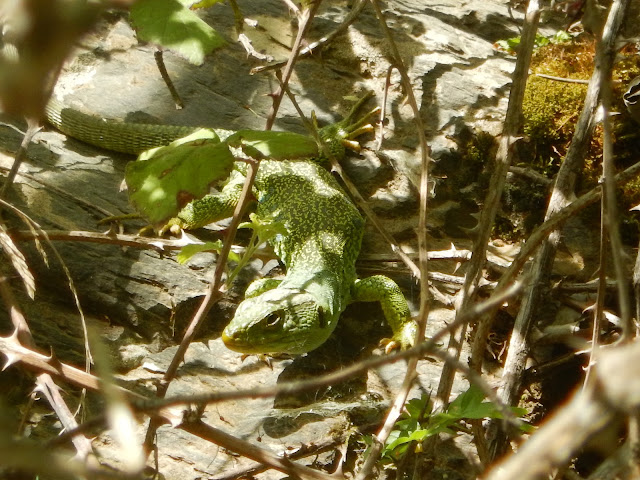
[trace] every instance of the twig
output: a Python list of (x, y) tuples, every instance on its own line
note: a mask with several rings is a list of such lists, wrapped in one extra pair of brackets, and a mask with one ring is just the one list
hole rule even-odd
[[(235, 209), (231, 223), (223, 241), (223, 247), (218, 257), (213, 280), (210, 284), (204, 299), (184, 333), (183, 338), (164, 376), (157, 393), (158, 398), (163, 398), (181, 363), (188, 347), (193, 340), (201, 323), (215, 303), (222, 297), (221, 289), (223, 273), (226, 267), (227, 260), (237, 229), (241, 222), (246, 208), (248, 204), (258, 167), (254, 162), (248, 162), (247, 174), (238, 204)], [(153, 442), (159, 423), (152, 419), (149, 425), (145, 439), (145, 446), (149, 449)]]
[[(67, 406), (58, 388), (50, 374), (42, 372), (37, 374), (36, 380), (37, 390), (41, 392), (47, 399), (60, 420), (65, 429), (75, 429), (78, 425), (73, 415)], [(8, 309), (10, 314), (15, 333), (15, 340), (31, 347), (35, 347), (35, 343), (25, 317), (18, 305), (9, 286), (6, 278), (0, 278), (0, 296)], [(77, 451), (79, 458), (87, 460), (92, 453), (91, 442), (84, 436), (73, 436), (72, 441)]]
[(606, 192), (603, 192), (600, 204), (600, 212), (601, 216), (600, 229), (600, 245), (599, 249), (598, 284), (595, 305), (593, 309), (593, 318), (591, 348), (589, 355), (589, 361), (586, 368), (585, 376), (583, 382), (583, 388), (586, 389), (590, 382), (596, 355), (599, 349), (605, 298), (607, 293), (606, 289), (607, 271), (607, 253), (608, 249), (607, 232), (608, 226), (605, 220), (605, 200)]
[[(370, 0), (377, 18), (391, 52), (390, 59), (391, 63), (398, 71), (401, 76), (408, 100), (413, 112), (413, 119), (420, 142), (421, 160), (421, 173), (419, 191), (419, 218), (418, 235), (420, 286), (420, 303), (418, 319), (418, 327), (415, 342), (420, 343), (425, 337), (426, 325), (428, 320), (430, 291), (428, 278), (427, 240), (426, 236), (427, 228), (426, 222), (428, 195), (428, 177), (430, 158), (430, 151), (426, 138), (425, 129), (422, 123), (421, 113), (416, 100), (411, 82), (392, 34), (387, 25), (379, 4), (377, 0)], [(397, 395), (381, 429), (377, 433), (369, 450), (369, 454), (356, 477), (357, 480), (363, 480), (369, 477), (394, 426), (401, 413), (416, 375), (418, 357), (413, 357), (407, 363), (407, 367), (401, 388)]]
[[(363, 9), (368, 0), (358, 0), (358, 2), (340, 25), (328, 35), (300, 50), (297, 58), (305, 58), (314, 54), (319, 50), (323, 48), (336, 38), (336, 37), (342, 33), (352, 24)], [(251, 70), (251, 74), (262, 73), (275, 69), (279, 69), (286, 65), (286, 61), (279, 61), (263, 66), (256, 67)]]
[(330, 475), (293, 462), (286, 457), (279, 457), (266, 449), (255, 446), (234, 436), (212, 427), (199, 420), (183, 422), (180, 427), (184, 430), (199, 437), (217, 444), (222, 444), (233, 451), (240, 452), (246, 457), (297, 478), (319, 480), (340, 480), (344, 478), (343, 476)]
[(544, 74), (535, 73), (534, 75), (538, 77), (551, 80), (568, 83), (587, 84), (589, 84), (589, 80), (581, 79), (575, 79), (560, 77)]
[[(610, 60), (606, 67), (598, 70), (602, 92), (601, 101), (603, 116), (603, 203), (604, 207), (603, 218), (609, 238), (615, 278), (617, 284), (618, 302), (622, 324), (622, 340), (627, 342), (632, 340), (635, 335), (635, 330), (631, 314), (631, 300), (629, 296), (629, 288), (628, 276), (623, 259), (623, 245), (620, 237), (618, 208), (614, 177), (615, 175), (613, 145), (613, 136), (610, 116), (612, 91), (611, 84), (611, 71), (615, 52), (613, 42), (604, 41), (610, 36), (615, 40), (624, 15), (629, 5), (629, 1), (613, 2), (609, 16), (614, 17), (604, 25), (602, 55)], [(604, 276), (603, 271), (599, 274)]]
[[(527, 8), (519, 52), (517, 58), (505, 121), (496, 158), (496, 165), (481, 215), (478, 235), (474, 244), (472, 256), (465, 279), (465, 285), (458, 295), (456, 316), (463, 313), (473, 302), (486, 258), (486, 250), (513, 154), (513, 144), (518, 138), (521, 123), (520, 114), (531, 56), (540, 13), (538, 0), (530, 0)], [(448, 404), (455, 373), (450, 367), (445, 366), (442, 372), (436, 398), (437, 404), (443, 407)], [(448, 348), (459, 357), (466, 334), (466, 324), (462, 324), (460, 331), (450, 337)], [(484, 352), (484, 341), (477, 340), (483, 337), (483, 328), (488, 329), (481, 319), (476, 332), (476, 341), (482, 342)], [(472, 355), (472, 360), (477, 371), (481, 364), (481, 359)]]
[(175, 240), (160, 238), (142, 237), (144, 236), (134, 235), (85, 231), (48, 230), (44, 230), (40, 233), (31, 231), (21, 230), (11, 232), (13, 238), (18, 241), (25, 241), (40, 238), (47, 238), (52, 241), (68, 241), (88, 243), (107, 244), (137, 248), (154, 250), (160, 253), (173, 250), (179, 250), (185, 246), (185, 241), (181, 239)]
[(164, 62), (162, 49), (157, 49), (154, 53), (154, 58), (160, 74), (172, 97), (174, 101), (176, 109), (179, 110), (184, 108), (184, 104), (177, 90), (168, 73)]
[[(303, 10), (300, 15), (299, 26), (296, 38), (291, 53), (284, 68), (282, 75), (281, 85), (288, 85), (291, 76), (293, 72), (293, 67), (298, 58), (298, 52), (300, 51), (303, 40), (314, 16), (323, 0), (314, 0), (311, 5)], [(280, 86), (277, 91), (272, 94), (273, 101), (272, 106), (268, 115), (265, 130), (271, 130), (275, 121), (276, 115), (284, 94), (284, 89)]]
[[(290, 460), (295, 460), (311, 456), (315, 456), (334, 448), (348, 440), (350, 436), (357, 432), (365, 432), (374, 425), (365, 425), (363, 426), (358, 426), (357, 429), (350, 429), (342, 432), (338, 435), (320, 442), (314, 442), (309, 445), (303, 444), (292, 452), (283, 452), (278, 455), (282, 458), (286, 457)], [(210, 478), (207, 480), (234, 480), (242, 478), (250, 478), (269, 469), (264, 464), (260, 463), (253, 466), (239, 469), (221, 474), (221, 475)]]
[(0, 193), (0, 199), (6, 198), (10, 186), (12, 185), (17, 174), (20, 166), (26, 157), (27, 150), (32, 141), (33, 137), (41, 128), (37, 122), (30, 118), (27, 118), (27, 130), (23, 138), (18, 150), (15, 155), (13, 164)]

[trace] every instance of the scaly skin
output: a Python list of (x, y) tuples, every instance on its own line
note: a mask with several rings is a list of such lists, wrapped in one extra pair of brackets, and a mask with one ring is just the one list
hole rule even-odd
[[(228, 348), (244, 353), (280, 353), (299, 354), (308, 352), (323, 344), (335, 328), (340, 315), (351, 301), (380, 301), (387, 320), (392, 327), (394, 343), (405, 349), (413, 344), (417, 326), (411, 318), (406, 301), (397, 285), (387, 277), (377, 276), (357, 281), (355, 266), (363, 234), (364, 220), (329, 172), (320, 166), (321, 160), (278, 160), (263, 159), (255, 180), (255, 192), (258, 201), (256, 215), (261, 223), (278, 222), (286, 229), (287, 235), (277, 235), (271, 242), (276, 253), (287, 268), (284, 280), (259, 280), (249, 287), (245, 300), (240, 303), (233, 319), (225, 329), (221, 337)], [(243, 177), (239, 166), (219, 195), (208, 196), (185, 207), (173, 223), (184, 228), (196, 228), (231, 214), (239, 198)], [(321, 136), (338, 159), (345, 155), (344, 141), (368, 130), (362, 121), (354, 122), (355, 112), (361, 101), (344, 121), (321, 129)], [(108, 124), (102, 119), (93, 130), (98, 127), (100, 143), (92, 140), (95, 134), (75, 135), (72, 127), (61, 125), (59, 115), (51, 123), (70, 136), (108, 148), (113, 144), (108, 138)], [(140, 145), (128, 146), (118, 140), (119, 151), (137, 151)]]

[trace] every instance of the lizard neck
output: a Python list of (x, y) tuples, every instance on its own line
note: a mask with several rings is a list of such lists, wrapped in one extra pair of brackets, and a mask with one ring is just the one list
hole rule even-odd
[(329, 270), (325, 269), (319, 269), (311, 270), (303, 266), (295, 265), (289, 268), (280, 288), (295, 288), (303, 290), (310, 294), (315, 298), (317, 303), (329, 314), (332, 319), (336, 321), (348, 302), (349, 288), (345, 285), (344, 281), (340, 276)]

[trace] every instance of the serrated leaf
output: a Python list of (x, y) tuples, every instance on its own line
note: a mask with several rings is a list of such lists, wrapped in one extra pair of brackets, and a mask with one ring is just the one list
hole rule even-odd
[(135, 29), (140, 40), (157, 44), (169, 49), (182, 56), (195, 65), (202, 65), (205, 55), (225, 44), (224, 39), (212, 28), (178, 0), (140, 0), (131, 7), (130, 14), (130, 20)]
[(262, 156), (278, 160), (304, 158), (310, 158), (318, 155), (318, 147), (315, 141), (309, 136), (288, 132), (282, 132), (251, 130), (240, 130), (226, 139), (230, 146), (241, 147), (245, 150), (253, 150), (259, 152)]
[(200, 130), (194, 134), (174, 142), (167, 146), (154, 149), (142, 154), (139, 161), (127, 163), (125, 177), (131, 201), (135, 208), (154, 224), (159, 224), (175, 216), (181, 208), (194, 199), (203, 197), (209, 190), (209, 186), (219, 180), (227, 178), (233, 167), (234, 159), (226, 143), (220, 143), (214, 132), (206, 130)]

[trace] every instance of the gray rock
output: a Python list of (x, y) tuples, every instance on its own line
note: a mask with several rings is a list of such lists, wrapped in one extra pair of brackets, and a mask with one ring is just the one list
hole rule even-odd
[[(119, 118), (153, 118), (166, 123), (213, 126), (228, 129), (263, 128), (276, 85), (269, 75), (248, 75), (256, 64), (233, 39), (232, 18), (227, 5), (216, 5), (204, 17), (229, 39), (229, 46), (212, 54), (203, 67), (195, 67), (166, 51), (166, 65), (186, 105), (177, 112), (155, 66), (152, 46), (140, 46), (123, 18), (113, 17), (83, 43), (85, 48), (66, 66), (57, 88), (66, 103), (103, 116)], [(453, 138), (466, 128), (498, 133), (504, 114), (513, 60), (491, 48), (494, 41), (517, 34), (517, 21), (511, 18), (504, 3), (475, 0), (461, 4), (455, 0), (428, 5), (418, 0), (393, 2), (384, 12), (407, 67), (418, 101), (435, 163), (433, 171), (443, 179), (456, 173), (439, 167), (437, 161), (458, 148)], [(99, 319), (95, 321), (110, 343), (123, 384), (149, 391), (172, 357), (176, 347), (164, 348), (180, 336), (212, 278), (213, 256), (199, 258), (189, 265), (180, 265), (172, 254), (106, 245), (59, 242), (55, 244), (69, 268), (84, 307)], [(10, 201), (34, 217), (45, 229), (96, 230), (96, 222), (105, 216), (132, 212), (125, 193), (118, 191), (128, 157), (99, 150), (50, 130), (39, 134), (20, 173)], [(291, 399), (246, 400), (209, 406), (204, 420), (272, 450), (323, 440), (354, 422), (379, 422), (405, 374), (401, 364), (389, 366), (291, 405)], [(218, 389), (248, 388), (321, 373), (364, 357), (383, 335), (379, 310), (358, 310), (357, 317), (367, 316), (371, 325), (361, 343), (340, 345), (353, 335), (339, 331), (336, 339), (319, 351), (293, 360), (275, 360), (272, 370), (254, 359), (244, 361), (223, 347), (218, 337), (243, 289), (242, 285), (233, 288), (228, 301), (218, 305), (203, 328), (201, 343), (193, 343), (169, 394), (190, 394)], [(347, 162), (347, 169), (392, 233), (402, 234), (404, 244), (415, 249), (413, 230), (417, 227), (416, 187), (420, 170), (417, 137), (396, 71), (391, 77), (382, 150), (373, 153), (374, 141), (369, 142), (364, 156)], [(306, 114), (314, 110), (322, 123), (339, 119), (350, 103), (342, 98), (372, 88), (380, 101), (389, 64), (385, 56), (385, 43), (372, 10), (366, 9), (348, 32), (318, 55), (300, 62), (290, 86)], [(161, 428), (158, 443), (161, 454), (160, 470), (166, 478), (207, 478), (248, 464), (177, 429)], [(239, 2), (244, 13), (257, 21), (260, 28), (245, 28), (256, 49), (284, 59), (294, 31), (280, 1), (267, 0), (260, 2)], [(53, 295), (52, 309), (71, 304), (68, 289), (59, 264), (46, 267), (33, 248), (22, 242), (40, 289)], [(429, 231), (440, 238), (452, 231), (463, 237), (466, 220), (458, 220), (456, 206), (449, 198), (438, 205), (437, 182), (433, 182), (434, 212)], [(435, 390), (441, 364), (422, 361), (413, 396)], [(334, 29), (347, 10), (333, 3), (314, 21), (313, 38)], [(284, 100), (276, 124), (278, 129), (304, 131), (294, 109)], [(0, 146), (6, 153), (16, 150), (20, 137), (12, 130), (0, 129)], [(116, 465), (107, 435), (95, 441), (103, 456)], [(365, 248), (386, 252), (386, 247), (373, 232), (366, 237)], [(434, 331), (443, 326), (442, 311), (434, 311), (429, 327)], [(35, 331), (48, 321), (48, 313), (32, 317)], [(0, 167), (10, 168), (11, 154), (0, 153)], [(471, 465), (466, 462), (466, 479), (476, 476)], [(126, 226), (131, 233), (144, 224), (140, 221)], [(456, 394), (467, 387), (459, 378), (455, 386)], [(52, 334), (50, 345), (64, 344)], [(253, 272), (247, 272), (240, 283), (245, 285)], [(14, 218), (9, 218), (16, 228), (25, 228)]]

